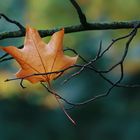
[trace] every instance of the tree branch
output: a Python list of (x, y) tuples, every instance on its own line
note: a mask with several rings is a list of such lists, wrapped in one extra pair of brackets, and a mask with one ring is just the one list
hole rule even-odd
[[(125, 22), (112, 22), (96, 23), (90, 23), (89, 22), (88, 27), (83, 26), (82, 24), (70, 26), (63, 27), (47, 30), (39, 30), (39, 33), (41, 36), (42, 37), (50, 36), (57, 31), (58, 31), (63, 28), (65, 29), (65, 33), (72, 33), (85, 31), (102, 30), (110, 30), (125, 29), (129, 29), (134, 28), (136, 24), (140, 23), (140, 21), (131, 21), (127, 22), (127, 21)], [(19, 30), (17, 31), (5, 32), (0, 34), (0, 40), (8, 38), (12, 38), (23, 37), (25, 36), (25, 31)], [(140, 24), (139, 26), (136, 28), (140, 28)]]
[[(5, 81), (21, 80), (20, 83), (21, 87), (24, 88), (23, 83), (24, 79), (34, 76), (44, 75), (48, 75), (56, 73), (61, 75), (63, 73), (69, 69), (74, 68), (79, 68), (78, 71), (73, 74), (64, 81), (65, 82), (69, 81), (72, 78), (78, 75), (83, 71), (86, 69), (89, 69), (96, 73), (106, 81), (110, 84), (110, 88), (109, 88), (102, 94), (100, 94), (91, 98), (90, 99), (80, 103), (72, 103), (68, 101), (59, 95), (54, 92), (45, 85), (41, 83), (46, 89), (49, 92), (55, 95), (56, 99), (60, 99), (62, 100), (73, 107), (75, 107), (87, 104), (95, 100), (105, 96), (109, 95), (112, 90), (116, 87), (140, 87), (140, 85), (122, 85), (121, 82), (123, 79), (124, 75), (123, 64), (127, 55), (130, 44), (137, 33), (137, 29), (140, 28), (140, 21), (132, 21), (124, 22), (126, 21), (120, 22), (109, 22), (99, 23), (101, 22), (95, 23), (88, 23), (85, 15), (78, 4), (75, 0), (70, 0), (70, 1), (76, 10), (79, 17), (80, 23), (81, 24), (77, 25), (63, 27), (61, 27), (65, 29), (65, 33), (71, 33), (84, 31), (103, 30), (129, 29), (133, 27), (133, 29), (130, 33), (126, 35), (112, 40), (112, 41), (106, 49), (102, 51), (102, 40), (100, 43), (99, 49), (94, 59), (88, 61), (74, 50), (69, 48), (68, 48), (63, 51), (71, 51), (76, 54), (78, 54), (81, 59), (84, 63), (83, 65), (79, 64), (74, 65), (64, 69), (58, 71), (54, 71), (46, 73), (35, 73), (24, 77), (8, 79)], [(122, 55), (122, 56), (118, 62), (111, 67), (106, 70), (100, 70), (94, 66), (96, 66), (97, 59), (98, 60), (101, 58), (112, 48), (114, 44), (120, 40), (127, 39), (128, 38), (127, 43), (126, 41), (124, 51)], [(25, 36), (25, 29), (23, 25), (22, 25), (18, 22), (9, 18), (3, 14), (0, 14), (0, 18), (2, 17), (7, 21), (16, 25), (19, 29), (18, 31), (6, 32), (0, 34), (0, 40), (8, 38), (12, 38), (21, 37)], [(120, 67), (120, 75), (119, 79), (114, 82), (113, 83), (112, 81), (103, 75), (106, 73), (108, 73), (117, 67)], [(55, 32), (61, 29), (62, 28), (54, 28), (56, 29), (44, 30), (39, 30), (39, 34), (43, 37), (49, 36), (51, 35)], [(12, 57), (7, 57), (8, 55), (6, 52), (4, 55), (0, 57), (0, 62), (6, 61), (14, 58)], [(66, 115), (73, 121), (67, 113), (63, 107), (62, 108), (63, 110)], [(22, 49), (23, 46), (18, 47)]]
[(78, 14), (80, 22), (84, 27), (87, 27), (88, 25), (85, 14), (83, 13), (80, 7), (76, 1), (74, 0), (70, 0), (70, 1), (75, 8)]
[(2, 16), (7, 22), (12, 23), (18, 26), (19, 29), (24, 32), (25, 30), (24, 26), (22, 25), (18, 22), (9, 18), (5, 15), (2, 13), (0, 13), (0, 20)]

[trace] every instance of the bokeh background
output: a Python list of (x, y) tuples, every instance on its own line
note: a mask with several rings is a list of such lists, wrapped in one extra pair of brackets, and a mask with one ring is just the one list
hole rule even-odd
[[(69, 113), (76, 122), (78, 126), (74, 127), (64, 114), (55, 100), (40, 84), (35, 84), (33, 85), (25, 81), (26, 89), (22, 89), (19, 84), (19, 81), (14, 81), (5, 83), (4, 80), (8, 78), (14, 77), (14, 73), (18, 70), (19, 66), (14, 60), (0, 63), (0, 140), (56, 140), (136, 140), (140, 140), (140, 88), (131, 89), (119, 88), (115, 88), (108, 97), (97, 100), (92, 103), (69, 111)], [(38, 29), (48, 29), (65, 26), (79, 24), (77, 13), (69, 1), (70, 0), (11, 0), (0, 1), (0, 12), (3, 13), (9, 17), (18, 21), (25, 26), (28, 24)], [(119, 0), (115, 1), (111, 0), (77, 0), (87, 17), (88, 21), (92, 22), (109, 21), (120, 21), (139, 20), (139, 9), (140, 1), (136, 0)], [(87, 70), (82, 73), (63, 86), (60, 84), (72, 71), (53, 83), (55, 90), (64, 97), (69, 100), (75, 102), (83, 101), (92, 97), (98, 94), (103, 93), (108, 89), (109, 85), (104, 81), (94, 72)], [(114, 31), (91, 31), (69, 34), (65, 35), (64, 42), (64, 47), (68, 47), (73, 48), (88, 60), (93, 59), (99, 47), (99, 43), (102, 39), (104, 48), (110, 43), (111, 39), (124, 35), (130, 32), (130, 30), (118, 30)], [(132, 43), (125, 64), (125, 77), (123, 82), (133, 84), (140, 83), (139, 76), (140, 78), (140, 43), (139, 32)], [(126, 40), (124, 40), (116, 44), (113, 49), (111, 49), (97, 65), (100, 68), (106, 69), (113, 64), (118, 61), (122, 54)], [(6, 46), (10, 45), (19, 46), (23, 44), (24, 38), (16, 38), (14, 39), (6, 39), (0, 41), (0, 46)], [(12, 31), (17, 30), (16, 26), (7, 22), (2, 18), (0, 21), (0, 32)], [(116, 81), (120, 73), (118, 68), (107, 76)], [(44, 41), (48, 41), (51, 37), (45, 37)], [(0, 51), (0, 55), (2, 55), (3, 51)], [(74, 56), (70, 52), (69, 55)], [(80, 59), (77, 63), (81, 63)]]

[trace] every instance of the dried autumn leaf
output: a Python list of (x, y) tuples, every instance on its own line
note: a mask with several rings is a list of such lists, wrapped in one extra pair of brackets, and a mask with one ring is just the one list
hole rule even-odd
[[(18, 78), (22, 78), (32, 74), (52, 72), (54, 71), (58, 71), (66, 68), (70, 66), (75, 64), (78, 57), (70, 57), (63, 54), (63, 46), (62, 48), (64, 33), (64, 29), (61, 30), (57, 32), (52, 35), (51, 39), (48, 44), (44, 43), (37, 30), (27, 26), (26, 30), (26, 34), (25, 38), (24, 47), (21, 49), (19, 49), (13, 46), (10, 46), (2, 48), (5, 51), (14, 57), (19, 64), (20, 64), (21, 68), (16, 74), (16, 75)], [(45, 76), (45, 75), (36, 76), (32, 76), (27, 78), (24, 78), (28, 80), (32, 83), (41, 82), (49, 82), (58, 76), (61, 73), (56, 73)]]

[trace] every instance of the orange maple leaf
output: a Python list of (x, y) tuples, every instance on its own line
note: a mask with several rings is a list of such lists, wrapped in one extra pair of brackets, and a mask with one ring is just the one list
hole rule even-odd
[[(19, 49), (13, 46), (10, 46), (2, 48), (5, 51), (14, 57), (19, 64), (20, 64), (21, 68), (16, 74), (17, 77), (20, 78), (26, 77), (26, 76), (34, 74), (45, 73), (56, 71), (59, 71), (68, 67), (75, 64), (77, 60), (78, 56), (73, 57), (67, 56), (63, 54), (63, 45), (64, 29), (61, 30), (57, 32), (52, 35), (51, 39), (48, 44), (44, 43), (37, 30), (32, 28), (29, 26), (27, 26), (26, 29), (26, 34), (25, 38), (24, 47), (21, 49)], [(49, 82), (58, 76), (61, 73), (54, 73), (46, 76), (45, 75), (33, 76), (25, 78), (27, 80), (31, 82), (31, 83), (42, 82)]]

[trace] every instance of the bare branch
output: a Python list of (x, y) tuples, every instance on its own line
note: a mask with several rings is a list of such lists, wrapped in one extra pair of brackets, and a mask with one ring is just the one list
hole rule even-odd
[[(75, 123), (67, 113), (59, 100), (61, 100), (68, 104), (68, 105), (72, 106), (72, 108), (76, 107), (90, 103), (95, 100), (103, 97), (108, 96), (115, 87), (123, 87), (127, 88), (132, 87), (140, 87), (140, 85), (129, 85), (121, 84), (122, 81), (124, 77), (124, 67), (123, 65), (127, 55), (130, 45), (130, 44), (136, 35), (137, 33), (138, 28), (140, 28), (140, 21), (119, 22), (100, 23), (88, 23), (85, 15), (82, 11), (76, 0), (70, 0), (70, 1), (76, 10), (79, 17), (80, 23), (79, 25), (76, 25), (64, 27), (61, 27), (65, 29), (65, 33), (71, 33), (84, 31), (97, 30), (108, 30), (123, 29), (127, 29), (132, 28), (133, 30), (128, 34), (117, 38), (112, 40), (112, 42), (108, 45), (106, 49), (102, 51), (102, 41), (100, 41), (99, 49), (98, 50), (96, 55), (92, 60), (88, 61), (83, 57), (76, 51), (74, 49), (68, 48), (64, 49), (64, 51), (71, 51), (75, 54), (80, 56), (79, 57), (83, 62), (83, 64), (77, 64), (61, 70), (44, 73), (35, 73), (30, 75), (24, 76), (26, 77), (14, 78), (5, 80), (7, 83), (7, 81), (20, 80), (20, 85), (22, 88), (26, 88), (23, 86), (23, 81), (28, 78), (34, 76), (55, 74), (59, 74), (58, 77), (62, 74), (69, 69), (78, 68), (78, 71), (74, 73), (63, 82), (65, 83), (69, 81), (69, 80), (82, 73), (85, 69), (89, 69), (96, 73), (102, 78), (110, 84), (110, 88), (109, 88), (103, 93), (93, 97), (83, 102), (78, 103), (74, 103), (70, 102), (62, 97), (56, 93), (50, 88), (48, 88), (45, 84), (41, 82), (41, 83), (46, 90), (55, 96), (56, 99), (60, 105), (64, 112), (71, 121), (75, 124)], [(103, 58), (106, 53), (112, 48), (114, 44), (123, 39), (127, 39), (124, 50), (122, 56), (118, 62), (106, 70), (101, 70), (96, 67), (96, 63), (99, 59)], [(21, 37), (25, 36), (25, 29), (23, 25), (22, 25), (18, 22), (14, 20), (9, 19), (8, 17), (3, 14), (0, 14), (0, 18), (2, 17), (7, 21), (16, 25), (20, 30), (16, 31), (1, 33), (0, 36), (0, 40), (8, 38), (12, 38)], [(104, 75), (107, 73), (109, 73), (117, 67), (121, 68), (120, 69), (120, 77), (114, 82), (112, 82), (109, 78)], [(55, 28), (57, 29), (43, 30), (39, 30), (41, 37), (44, 37), (52, 35), (55, 32), (61, 29), (62, 28)], [(6, 53), (0, 57), (0, 62), (2, 62), (13, 59), (13, 57), (6, 57), (9, 55)], [(24, 46), (20, 46), (21, 49)]]
[[(65, 29), (65, 33), (72, 33), (84, 31), (102, 30), (108, 30), (125, 29), (129, 29), (134, 28), (134, 27), (136, 23), (140, 23), (140, 21), (134, 21), (126, 22), (128, 21), (124, 22), (126, 21), (122, 22), (110, 22), (106, 23), (108, 22), (102, 23), (88, 23), (88, 27), (83, 26), (82, 24), (78, 25), (69, 26), (57, 28), (56, 29), (44, 30), (39, 30), (39, 32), (42, 38), (43, 37), (50, 36), (54, 33), (62, 29), (63, 28)], [(0, 34), (0, 40), (8, 38), (12, 38), (23, 37), (25, 36), (25, 31), (19, 30), (20, 31), (5, 32)], [(139, 26), (136, 28), (140, 28), (140, 24)]]
[(70, 0), (70, 1), (75, 8), (78, 14), (80, 22), (84, 27), (87, 27), (88, 25), (85, 14), (83, 13), (80, 7), (76, 1), (77, 0)]
[[(0, 63), (11, 60), (14, 58), (10, 56), (10, 57), (7, 57), (8, 56), (10, 55), (8, 53), (5, 53), (0, 57)], [(23, 45), (20, 46), (16, 48), (18, 48), (20, 49), (23, 48)], [(6, 57), (7, 57), (7, 58)]]
[(4, 58), (0, 60), (0, 63), (11, 60), (14, 58), (12, 57), (7, 57), (9, 58)]
[[(71, 79), (78, 75), (86, 68), (88, 68), (99, 74), (103, 79), (112, 85), (114, 85), (114, 83), (103, 75), (103, 73), (107, 73), (112, 71), (114, 69), (119, 65), (124, 62), (124, 60), (126, 57), (130, 44), (132, 40), (136, 34), (137, 32), (137, 27), (140, 25), (136, 25), (135, 27), (129, 34), (122, 37), (120, 37), (111, 41), (113, 42), (101, 53), (102, 42), (100, 42), (100, 46), (96, 56), (95, 57), (95, 58), (90, 61), (89, 62), (84, 59), (84, 63), (85, 62), (87, 63), (83, 65), (83, 67), (81, 66), (80, 70), (73, 74), (65, 80), (63, 81), (63, 85), (64, 84), (70, 80)], [(107, 70), (96, 70), (98, 69), (93, 66), (96, 64), (94, 64), (98, 59), (102, 58), (105, 53), (113, 46), (113, 44), (120, 40), (127, 38), (130, 37), (126, 44), (126, 45), (123, 56), (122, 57), (120, 61)], [(122, 85), (118, 83), (116, 86), (117, 87), (139, 87), (140, 85), (123, 85), (122, 83)]]
[(25, 31), (25, 27), (18, 22), (9, 18), (5, 15), (2, 13), (0, 13), (0, 19), (2, 17), (7, 21), (10, 23), (12, 23), (16, 25), (16, 27), (17, 25), (19, 29), (24, 32)]
[(64, 72), (69, 69), (78, 67), (82, 67), (79, 65), (73, 65), (71, 66), (66, 68), (58, 71), (54, 71), (45, 73), (36, 73), (29, 75), (23, 77), (17, 78), (6, 79), (5, 82), (17, 80), (25, 79), (33, 76), (37, 76), (41, 75), (44, 76), (42, 75), (48, 76), (46, 75), (55, 74), (53, 73), (57, 74), (63, 72)]

